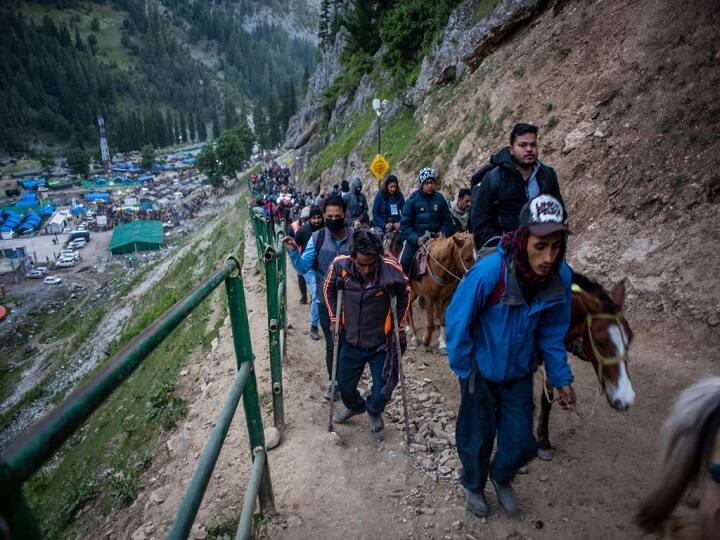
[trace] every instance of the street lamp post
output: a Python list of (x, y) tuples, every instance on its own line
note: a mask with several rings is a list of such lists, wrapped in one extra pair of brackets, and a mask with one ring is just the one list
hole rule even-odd
[(381, 117), (383, 113), (387, 110), (389, 103), (387, 99), (381, 101), (379, 98), (374, 98), (372, 104), (373, 108), (376, 114), (378, 119), (377, 123), (378, 131), (378, 154), (381, 154)]

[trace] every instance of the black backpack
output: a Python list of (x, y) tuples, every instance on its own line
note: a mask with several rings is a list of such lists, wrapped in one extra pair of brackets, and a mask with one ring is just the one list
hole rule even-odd
[[(487, 162), (476, 172), (471, 176), (471, 188), (472, 206), (475, 206), (477, 195), (479, 191), (479, 187), (489, 173), (499, 167), (491, 162)], [(490, 188), (492, 195), (492, 201), (493, 205), (497, 205), (499, 196), (500, 182), (502, 178), (502, 174), (495, 174), (489, 177), (491, 184)], [(470, 231), (473, 232), (472, 215), (471, 211), (470, 221), (468, 226)]]

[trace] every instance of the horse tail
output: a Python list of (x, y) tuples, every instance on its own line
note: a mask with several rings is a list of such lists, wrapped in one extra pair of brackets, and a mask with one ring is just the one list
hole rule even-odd
[(663, 427), (661, 438), (660, 464), (661, 468), (659, 478), (653, 490), (641, 503), (635, 517), (636, 523), (647, 532), (658, 532), (688, 486), (696, 481), (702, 466), (709, 460), (713, 447), (716, 433), (720, 426), (720, 377), (711, 377), (698, 382), (684, 390), (677, 399)]

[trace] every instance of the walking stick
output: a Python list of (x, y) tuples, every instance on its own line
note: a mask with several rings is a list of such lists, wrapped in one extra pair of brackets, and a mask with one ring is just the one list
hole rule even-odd
[(337, 290), (336, 315), (333, 340), (334, 344), (333, 351), (333, 358), (331, 380), (331, 387), (332, 395), (330, 400), (329, 417), (328, 431), (333, 433), (334, 429), (333, 419), (335, 396), (335, 388), (337, 373), (339, 341), (340, 321), (342, 311), (344, 284), (343, 278), (338, 278), (335, 285)]
[(402, 355), (400, 339), (400, 332), (397, 311), (397, 296), (391, 295), (390, 299), (394, 325), (394, 329), (398, 361), (398, 373), (400, 381), (405, 425), (405, 437), (406, 451), (410, 451), (409, 417), (408, 412), (406, 390), (404, 373), (402, 365)]

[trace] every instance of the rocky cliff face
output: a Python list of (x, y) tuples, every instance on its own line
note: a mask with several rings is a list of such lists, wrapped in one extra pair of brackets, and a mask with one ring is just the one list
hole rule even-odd
[[(639, 323), (683, 321), (682, 330), (717, 337), (720, 332), (720, 294), (716, 277), (720, 271), (720, 152), (720, 106), (717, 89), (720, 84), (720, 5), (714, 0), (663, 2), (655, 0), (568, 1), (546, 5), (535, 2), (500, 2), (489, 18), (513, 3), (519, 15), (507, 17), (506, 28), (515, 27), (498, 42), (502, 23), (466, 23), (472, 2), (464, 3), (451, 18), (442, 41), (425, 61), (416, 87), (393, 101), (397, 111), (410, 99), (418, 129), (404, 158), (391, 164), (405, 191), (413, 185), (418, 168), (431, 164), (441, 175), (443, 193), (452, 198), (492, 153), (504, 146), (513, 123), (526, 120), (540, 126), (541, 160), (556, 169), (569, 210), (573, 232), (569, 259), (576, 268), (608, 283), (628, 277), (628, 312)], [(374, 122), (353, 149), (338, 158), (320, 177), (324, 185), (357, 174), (365, 179), (367, 192), (372, 197), (376, 184), (360, 156), (373, 139)]]

